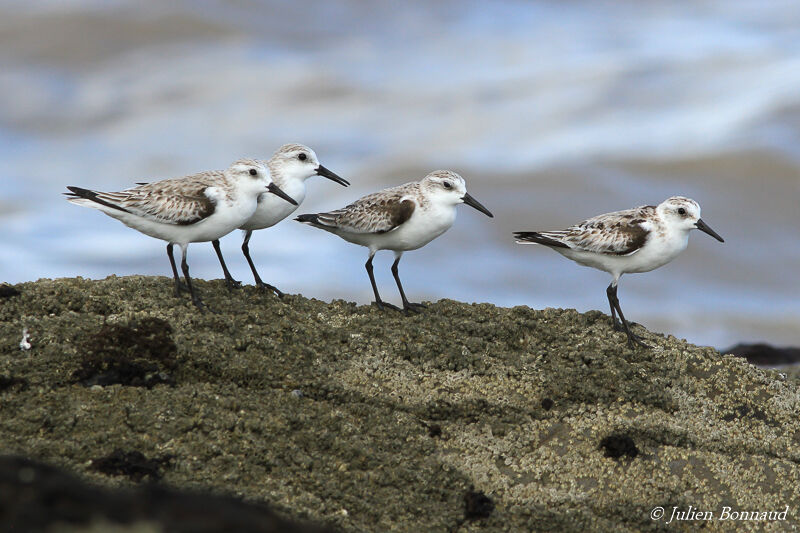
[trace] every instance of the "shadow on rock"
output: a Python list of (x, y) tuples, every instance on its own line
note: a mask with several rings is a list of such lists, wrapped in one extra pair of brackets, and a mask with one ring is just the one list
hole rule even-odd
[(108, 490), (92, 486), (56, 468), (24, 458), (0, 456), (0, 514), (3, 518), (3, 531), (37, 531), (47, 529), (57, 524), (88, 525), (105, 523), (133, 525), (146, 522), (150, 528), (157, 523), (162, 531), (179, 532), (246, 531), (250, 532), (325, 533), (333, 530), (312, 525), (293, 523), (278, 516), (264, 505), (245, 503), (237, 498), (176, 491), (150, 484), (135, 490)]
[(105, 324), (95, 332), (90, 334), (77, 347), (85, 352), (80, 368), (73, 373), (73, 380), (86, 386), (118, 384), (151, 388), (158, 384), (175, 384), (171, 373), (177, 366), (176, 356), (177, 348), (172, 338), (172, 329), (169, 323), (162, 319), (149, 317), (131, 325)]
[(120, 449), (116, 449), (109, 455), (92, 460), (92, 469), (110, 476), (124, 476), (137, 482), (147, 478), (153, 481), (159, 481), (163, 475), (161, 469), (171, 462), (173, 456), (167, 456), (152, 458), (148, 458), (139, 451), (124, 451)]

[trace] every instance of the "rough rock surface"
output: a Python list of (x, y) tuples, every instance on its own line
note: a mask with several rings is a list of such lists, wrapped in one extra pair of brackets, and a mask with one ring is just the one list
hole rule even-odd
[[(505, 308), (443, 300), (412, 317), (340, 301), (327, 303), (294, 295), (279, 299), (249, 286), (231, 295), (220, 281), (196, 283), (213, 312), (199, 313), (186, 298), (173, 298), (171, 279), (148, 277), (109, 278), (99, 281), (79, 279), (44, 280), (12, 286), (20, 293), (0, 297), (0, 454), (22, 455), (62, 467), (106, 488), (153, 482), (173, 488), (210, 491), (268, 505), (287, 517), (309, 520), (345, 531), (590, 531), (695, 530), (702, 522), (665, 523), (650, 516), (655, 507), (708, 510), (718, 516), (723, 507), (752, 511), (788, 510), (786, 521), (737, 522), (737, 529), (783, 531), (797, 526), (800, 515), (800, 390), (797, 380), (706, 348), (635, 328), (654, 349), (631, 351), (603, 313), (555, 309)], [(706, 531), (731, 530), (730, 522), (705, 521)], [(20, 350), (23, 329), (28, 329), (31, 349)]]

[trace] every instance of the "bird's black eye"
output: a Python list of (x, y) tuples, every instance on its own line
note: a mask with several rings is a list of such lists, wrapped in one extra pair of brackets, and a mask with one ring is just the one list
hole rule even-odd
[(444, 181), (443, 184), (444, 188), (446, 189), (450, 189), (452, 188), (452, 184), (448, 181)]
[(686, 209), (681, 207), (677, 211), (679, 215), (686, 215)]
[(256, 176), (258, 173), (256, 169), (251, 168), (249, 171), (249, 174), (252, 176)]
[(307, 155), (305, 153), (301, 153), (298, 155), (298, 159), (302, 161), (305, 161), (307, 159)]

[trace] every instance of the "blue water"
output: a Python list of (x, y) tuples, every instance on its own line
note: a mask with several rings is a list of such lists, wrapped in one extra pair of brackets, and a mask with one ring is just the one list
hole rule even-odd
[[(377, 5), (361, 2), (176, 2), (169, 5), (77, 0), (66, 2), (0, 2), (0, 218), (3, 224), (0, 279), (15, 282), (50, 277), (170, 273), (163, 246), (94, 211), (67, 204), (60, 195), (66, 184), (114, 190), (142, 181), (225, 167), (239, 156), (267, 157), (285, 141), (312, 145), (325, 165), (353, 182), (351, 189), (312, 179), (302, 213), (335, 208), (375, 189), (416, 179), (435, 168), (450, 168), (464, 174), (471, 194), (496, 213), (492, 220), (464, 206), (454, 228), (422, 250), (404, 255), (400, 270), (411, 299), (451, 298), (504, 304), (605, 310), (608, 275), (574, 265), (549, 250), (513, 245), (512, 230), (556, 229), (599, 213), (660, 201), (674, 194), (690, 195), (703, 205), (703, 218), (727, 240), (722, 245), (700, 233), (691, 236), (689, 249), (672, 264), (650, 274), (623, 277), (619, 294), (628, 317), (651, 328), (719, 347), (742, 341), (800, 344), (800, 292), (798, 285), (800, 210), (800, 13), (791, 2), (475, 2), (447, 1)], [(254, 236), (251, 247), (264, 278), (282, 289), (324, 299), (371, 300), (371, 290), (364, 271), (365, 250), (289, 220)], [(189, 258), (194, 276), (220, 277), (211, 246), (192, 245)], [(222, 241), (234, 275), (249, 282), (249, 270), (238, 252), (240, 237), (235, 233)], [(385, 298), (397, 301), (387, 256), (376, 259), (376, 273)]]

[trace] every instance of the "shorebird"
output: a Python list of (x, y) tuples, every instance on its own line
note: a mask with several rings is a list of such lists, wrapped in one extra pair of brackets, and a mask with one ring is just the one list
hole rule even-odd
[[(293, 199), (297, 203), (290, 203), (271, 195), (260, 195), (255, 213), (240, 227), (245, 233), (241, 248), (253, 274), (256, 286), (273, 291), (281, 298), (284, 294), (274, 286), (263, 282), (258, 273), (249, 252), (249, 242), (254, 230), (267, 228), (276, 224), (294, 212), (305, 197), (306, 193), (305, 181), (310, 177), (316, 175), (324, 177), (347, 187), (350, 183), (329, 170), (320, 164), (314, 151), (302, 144), (285, 144), (277, 150), (266, 164), (272, 177), (274, 183)], [(215, 238), (212, 242), (222, 268), (228, 288), (240, 287), (240, 282), (234, 279), (228, 270), (220, 249), (219, 240)]]
[(398, 273), (398, 264), (403, 253), (424, 246), (451, 227), (456, 217), (456, 205), (466, 203), (490, 217), (494, 217), (484, 206), (467, 193), (464, 179), (453, 171), (439, 170), (431, 173), (421, 180), (390, 188), (363, 197), (348, 206), (331, 212), (299, 215), (296, 220), (335, 234), (347, 241), (367, 247), (370, 253), (365, 266), (368, 273), (378, 308), (400, 309), (381, 300), (373, 273), (372, 259), (378, 250), (391, 250), (395, 252), (395, 260), (391, 269), (402, 299), (403, 309), (407, 315), (410, 311), (418, 312), (423, 305), (409, 302), (404, 292)]
[(291, 203), (295, 201), (272, 182), (268, 169), (263, 163), (250, 159), (240, 159), (224, 171), (207, 171), (187, 176), (146, 183), (118, 192), (100, 192), (68, 185), (69, 193), (65, 193), (71, 203), (97, 209), (144, 234), (167, 242), (167, 252), (173, 272), (176, 296), (182, 288), (173, 255), (173, 245), (178, 244), (182, 251), (181, 266), (189, 293), (195, 306), (203, 308), (202, 301), (193, 290), (186, 257), (189, 243), (212, 241), (234, 230), (250, 218), (255, 211), (259, 195), (269, 192)]
[[(698, 203), (691, 199), (683, 197), (671, 197), (657, 206), (644, 206), (597, 216), (561, 231), (531, 232), (514, 232), (518, 244), (543, 244), (582, 265), (591, 267), (610, 273), (613, 278), (606, 291), (614, 329), (626, 333), (629, 346), (637, 345), (649, 348), (631, 329), (623, 314), (617, 295), (618, 281), (622, 274), (647, 272), (669, 263), (687, 247), (690, 230), (699, 229), (723, 243), (725, 241), (700, 218), (701, 209)], [(618, 312), (621, 324), (617, 321), (616, 314)]]

